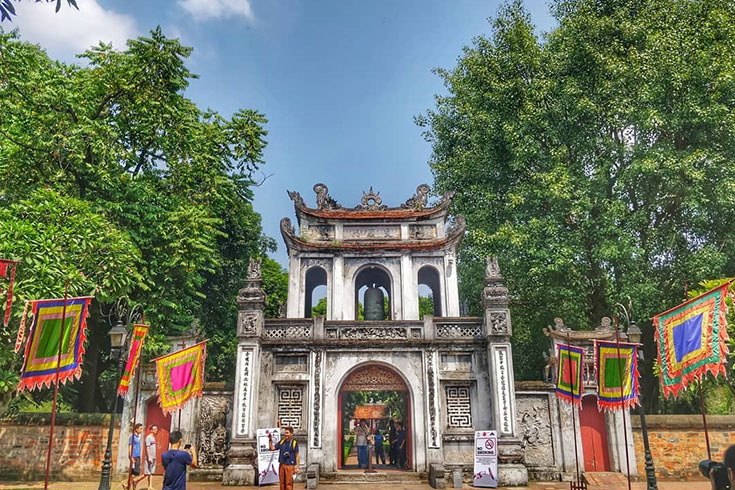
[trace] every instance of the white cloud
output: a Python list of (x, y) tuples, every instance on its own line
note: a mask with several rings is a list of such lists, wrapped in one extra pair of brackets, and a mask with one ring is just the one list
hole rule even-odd
[(245, 17), (250, 22), (254, 21), (254, 16), (250, 0), (179, 0), (178, 4), (198, 20), (226, 18), (241, 16)]
[(95, 0), (78, 1), (79, 11), (64, 2), (60, 11), (56, 13), (54, 4), (24, 1), (16, 4), (17, 16), (13, 18), (12, 28), (18, 27), (22, 39), (39, 44), (46, 49), (50, 56), (70, 61), (74, 60), (74, 55), (80, 53), (101, 41), (113, 44), (114, 49), (124, 49), (126, 40), (138, 36), (134, 17), (102, 8)]

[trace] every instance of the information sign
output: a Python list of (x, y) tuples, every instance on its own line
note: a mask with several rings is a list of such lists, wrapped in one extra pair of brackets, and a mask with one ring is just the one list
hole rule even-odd
[(270, 451), (270, 439), (275, 445), (280, 439), (280, 428), (270, 428), (268, 429), (257, 429), (258, 470), (258, 483), (260, 486), (268, 484), (279, 483), (279, 451)]
[(498, 486), (497, 470), (498, 466), (497, 431), (475, 431), (475, 452), (474, 471), (473, 486), (478, 487), (490, 487), (494, 488)]

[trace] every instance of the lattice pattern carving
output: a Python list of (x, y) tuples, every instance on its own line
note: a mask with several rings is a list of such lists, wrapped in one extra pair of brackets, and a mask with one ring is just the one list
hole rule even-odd
[(474, 324), (447, 323), (445, 324), (438, 324), (436, 330), (437, 338), (448, 339), (455, 339), (482, 338), (484, 333), (482, 325), (478, 323)]
[(291, 426), (296, 430), (302, 428), (303, 412), (303, 407), (304, 389), (300, 386), (279, 386), (277, 389), (277, 416), (284, 427)]
[(469, 385), (450, 385), (445, 387), (446, 397), (447, 419), (447, 428), (472, 428), (472, 419), (470, 395), (470, 389)]
[(301, 324), (299, 325), (266, 325), (263, 334), (263, 338), (270, 340), (278, 340), (307, 339), (311, 338), (311, 324)]

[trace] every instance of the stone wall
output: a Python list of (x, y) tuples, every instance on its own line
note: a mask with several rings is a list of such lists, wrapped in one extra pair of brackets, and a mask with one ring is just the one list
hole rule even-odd
[[(99, 476), (106, 446), (109, 423), (109, 415), (97, 414), (57, 414), (53, 448), (51, 456), (51, 474), (55, 480), (89, 480), (91, 475)], [(0, 478), (6, 480), (43, 480), (44, 476), (50, 424), (50, 414), (35, 414), (21, 413), (3, 417), (0, 421)], [(119, 433), (119, 422), (114, 435), (116, 440)]]
[[(657, 475), (664, 480), (677, 480), (686, 479), (703, 480), (697, 466), (700, 461), (707, 458), (706, 444), (701, 415), (648, 415), (646, 418), (650, 445)], [(722, 461), (723, 453), (728, 446), (735, 443), (735, 416), (711, 415), (707, 417), (712, 459)], [(640, 417), (633, 414), (632, 419), (634, 441), (639, 475), (643, 478), (645, 474), (644, 449), (640, 426)]]

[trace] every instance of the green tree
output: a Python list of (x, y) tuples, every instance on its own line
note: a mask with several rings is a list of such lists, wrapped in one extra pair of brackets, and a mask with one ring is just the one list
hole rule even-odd
[[(89, 64), (85, 67), (52, 61), (36, 46), (19, 41), (14, 33), (0, 35), (0, 201), (4, 207), (27, 200), (40, 189), (50, 188), (65, 198), (86, 201), (113, 228), (123, 233), (136, 249), (140, 259), (129, 268), (129, 287), (123, 291), (102, 282), (95, 311), (105, 312), (112, 297), (124, 294), (143, 304), (152, 329), (145, 355), (158, 354), (165, 348), (165, 335), (179, 335), (197, 323), (205, 335), (212, 335), (209, 375), (214, 379), (226, 379), (231, 368), (225, 352), (232, 341), (224, 333), (234, 329), (236, 291), (244, 284), (249, 256), (263, 255), (274, 248), (274, 241), (261, 236), (260, 216), (252, 209), (251, 173), (262, 164), (266, 118), (255, 110), (238, 110), (228, 119), (211, 110), (203, 111), (183, 95), (193, 75), (185, 65), (191, 50), (155, 28), (150, 35), (129, 41), (123, 52), (102, 43), (81, 55)], [(89, 318), (90, 334), (82, 381), (72, 403), (80, 411), (106, 410), (100, 376), (109, 366), (107, 332), (110, 328), (101, 316)], [(270, 308), (278, 310), (277, 299), (284, 297), (282, 271), (271, 264), (266, 266), (266, 279), (275, 292)], [(33, 278), (39, 271), (34, 263), (21, 264), (24, 273)], [(63, 274), (55, 275), (56, 297), (63, 291)], [(7, 235), (0, 235), (0, 246), (8, 250)], [(79, 226), (77, 236), (92, 232)], [(119, 260), (110, 254), (108, 260), (114, 264)], [(25, 294), (19, 283), (18, 294)]]
[(519, 379), (540, 377), (545, 340), (540, 330), (559, 315), (572, 327), (596, 327), (602, 316), (611, 316), (613, 304), (631, 295), (644, 335), (649, 362), (645, 367), (647, 400), (656, 400), (657, 385), (649, 373), (653, 353), (650, 321), (644, 320), (676, 304), (683, 296), (683, 282), (695, 283), (713, 275), (731, 275), (735, 262), (733, 172), (735, 85), (734, 47), (735, 7), (730, 2), (670, 0), (556, 0), (550, 5), (559, 25), (539, 40), (527, 12), (518, 1), (505, 5), (493, 21), (490, 35), (477, 37), (463, 52), (455, 68), (437, 71), (444, 80), (448, 94), (437, 96), (436, 108), (417, 118), (433, 147), (431, 162), (437, 192), (457, 190), (453, 211), (466, 215), (469, 227), (460, 257), (461, 293), (476, 314), (479, 310), (483, 255), (497, 254), (513, 297), (515, 355)]

